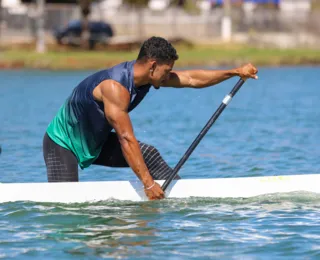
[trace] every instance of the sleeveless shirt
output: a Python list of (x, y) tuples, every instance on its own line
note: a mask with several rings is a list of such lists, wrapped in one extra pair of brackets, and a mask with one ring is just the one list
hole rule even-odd
[(104, 113), (104, 106), (102, 102), (94, 100), (93, 93), (94, 88), (99, 85), (102, 81), (109, 79), (115, 80), (127, 89), (130, 95), (130, 103), (128, 112), (134, 109), (142, 100), (148, 92), (151, 86), (150, 84), (142, 86), (138, 88), (134, 86), (133, 67), (136, 61), (130, 61), (121, 63), (111, 68), (97, 72), (83, 80), (73, 91), (59, 110), (47, 128), (47, 134), (55, 143), (74, 153), (77, 158), (79, 166), (83, 169), (91, 165), (99, 155), (104, 144), (113, 128), (107, 120)]

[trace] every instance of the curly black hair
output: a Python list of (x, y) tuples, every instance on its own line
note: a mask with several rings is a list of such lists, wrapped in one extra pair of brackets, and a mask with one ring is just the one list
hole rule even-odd
[(144, 61), (151, 58), (156, 60), (157, 62), (162, 63), (166, 63), (177, 60), (178, 56), (175, 48), (165, 39), (161, 37), (157, 37), (153, 36), (144, 42), (141, 47), (137, 60), (140, 61)]

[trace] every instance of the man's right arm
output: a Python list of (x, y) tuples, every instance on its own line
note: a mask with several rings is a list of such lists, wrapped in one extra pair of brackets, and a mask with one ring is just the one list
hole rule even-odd
[(122, 152), (127, 162), (132, 169), (143, 184), (145, 188), (153, 187), (149, 189), (145, 189), (146, 195), (151, 199), (159, 199), (164, 198), (164, 193), (159, 185), (155, 183), (147, 168), (142, 155), (139, 144), (134, 135), (132, 124), (128, 112), (128, 107), (130, 103), (130, 95), (126, 88), (116, 81), (110, 80), (105, 80), (94, 90), (94, 97), (104, 103), (104, 109), (105, 115), (108, 121), (116, 131), (121, 146)]

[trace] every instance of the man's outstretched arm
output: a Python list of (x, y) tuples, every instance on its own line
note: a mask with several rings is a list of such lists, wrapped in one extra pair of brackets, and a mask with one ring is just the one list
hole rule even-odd
[(133, 128), (127, 110), (130, 103), (130, 96), (128, 90), (120, 84), (112, 80), (106, 80), (100, 84), (94, 94), (95, 98), (100, 99), (104, 104), (104, 110), (106, 118), (116, 131), (121, 146), (122, 152), (128, 164), (132, 169), (143, 184), (146, 189), (145, 192), (149, 199), (160, 199), (164, 197), (164, 193), (159, 185), (155, 183), (144, 161), (139, 144), (134, 135)]
[(247, 64), (239, 68), (228, 70), (195, 70), (173, 71), (169, 73), (168, 79), (160, 86), (167, 87), (175, 87), (179, 88), (181, 87), (198, 88), (202, 88), (212, 86), (231, 78), (231, 77), (238, 76), (242, 78), (252, 78), (257, 79), (257, 75), (258, 70), (251, 64)]

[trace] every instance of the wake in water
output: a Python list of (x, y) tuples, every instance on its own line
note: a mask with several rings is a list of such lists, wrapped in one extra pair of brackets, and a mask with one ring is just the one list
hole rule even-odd
[[(182, 258), (191, 257), (211, 257), (233, 259), (232, 255), (236, 251), (238, 256), (247, 256), (259, 252), (260, 256), (270, 257), (270, 251), (277, 256), (277, 252), (283, 252), (283, 248), (287, 248), (284, 252), (289, 255), (313, 255), (317, 253), (315, 248), (320, 238), (314, 231), (320, 226), (319, 220), (320, 210), (320, 194), (296, 193), (266, 195), (248, 199), (214, 199), (210, 198), (168, 199), (160, 201), (135, 202), (127, 201), (104, 201), (92, 203), (80, 203), (74, 204), (22, 202), (4, 203), (0, 205), (0, 257), (20, 257), (30, 255), (45, 256), (54, 259), (61, 257), (65, 259), (76, 257), (142, 258), (155, 259), (163, 258), (169, 255)], [(308, 246), (302, 247), (304, 238), (308, 238)], [(59, 244), (61, 250), (51, 250)]]
[(27, 201), (23, 202), (19, 202), (1, 203), (0, 205), (6, 207), (10, 207), (10, 205), (21, 205), (30, 206), (63, 207), (80, 207), (78, 208), (87, 207), (131, 207), (144, 205), (154, 207), (159, 207), (166, 206), (170, 205), (176, 207), (182, 206), (187, 204), (192, 205), (208, 205), (212, 204), (231, 205), (243, 205), (258, 204), (262, 205), (279, 204), (287, 203), (298, 204), (310, 205), (315, 204), (315, 205), (320, 204), (320, 194), (316, 193), (304, 192), (292, 192), (288, 193), (268, 194), (254, 197), (246, 198), (211, 198), (195, 197), (180, 199), (182, 198), (173, 198), (156, 201), (144, 201), (140, 202), (116, 200), (97, 201), (93, 202), (77, 203), (65, 203), (29, 202)]

